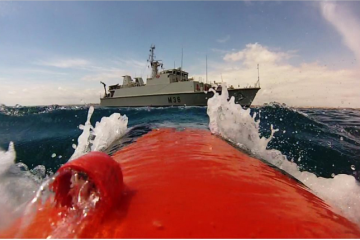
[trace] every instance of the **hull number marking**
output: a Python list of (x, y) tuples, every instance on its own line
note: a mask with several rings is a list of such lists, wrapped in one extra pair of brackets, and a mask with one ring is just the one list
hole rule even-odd
[(181, 98), (179, 97), (168, 97), (168, 103), (181, 103)]

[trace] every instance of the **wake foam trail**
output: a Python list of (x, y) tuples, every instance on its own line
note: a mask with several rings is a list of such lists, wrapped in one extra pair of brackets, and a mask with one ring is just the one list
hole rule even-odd
[(213, 90), (214, 96), (208, 100), (208, 106), (207, 113), (210, 119), (209, 126), (212, 133), (220, 136), (236, 144), (241, 148), (250, 152), (256, 157), (265, 160), (270, 163), (283, 170), (302, 182), (308, 187), (317, 195), (341, 211), (346, 217), (360, 225), (360, 186), (354, 177), (349, 175), (343, 174), (336, 175), (332, 178), (326, 178), (318, 177), (314, 174), (306, 171), (300, 171), (297, 164), (288, 160), (280, 151), (273, 149), (267, 149), (269, 143), (277, 131), (271, 126), (271, 134), (269, 138), (261, 137), (259, 129), (260, 120), (255, 121), (256, 115), (250, 116), (250, 109), (244, 109), (239, 105), (235, 104), (234, 98), (228, 99), (228, 92), (225, 86), (223, 86), (221, 96)]
[(96, 122), (95, 127), (92, 126), (90, 122), (91, 117), (95, 109), (91, 106), (88, 112), (87, 120), (84, 125), (80, 125), (79, 128), (83, 130), (82, 134), (78, 137), (78, 145), (75, 150), (69, 161), (77, 158), (89, 152), (94, 151), (103, 151), (107, 149), (113, 142), (119, 139), (124, 136), (127, 131), (128, 118), (124, 114), (123, 116), (119, 113), (114, 113), (108, 117), (102, 117), (101, 122)]

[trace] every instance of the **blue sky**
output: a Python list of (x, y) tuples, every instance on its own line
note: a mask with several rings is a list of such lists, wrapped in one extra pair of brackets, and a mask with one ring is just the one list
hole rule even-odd
[[(173, 67), (174, 62), (180, 67), (181, 47), (184, 51), (184, 68), (196, 77), (202, 77), (205, 73), (205, 55), (208, 54), (210, 79), (218, 81), (219, 75), (227, 76), (224, 80), (233, 84), (253, 84), (255, 60), (262, 66), (263, 86), (268, 87), (260, 94), (258, 103), (277, 101), (284, 102), (290, 105), (355, 106), (358, 95), (350, 91), (358, 76), (360, 50), (349, 40), (359, 38), (359, 24), (360, 2), (354, 2), (192, 2), (38, 2), (0, 2), (0, 84), (5, 87), (0, 92), (0, 103), (11, 105), (18, 103), (23, 105), (90, 102), (97, 102), (102, 89), (98, 81), (102, 80), (110, 84), (120, 82), (122, 74), (147, 76), (146, 61), (150, 44), (156, 44), (156, 56), (164, 61), (165, 68)], [(314, 81), (313, 76), (338, 76), (331, 83), (324, 79), (322, 84), (326, 84), (330, 95), (341, 86), (334, 83), (348, 86), (337, 102), (345, 104), (328, 101), (325, 95), (320, 98), (311, 90), (308, 97), (299, 91), (297, 101), (283, 91), (283, 84), (288, 85), (288, 90), (296, 84), (304, 85), (304, 81), (309, 81), (310, 87)], [(289, 76), (296, 72), (308, 73), (307, 80), (302, 79), (294, 80)], [(283, 97), (274, 97), (266, 91), (268, 90), (284, 92)], [(239, 53), (242, 57), (233, 58), (229, 55)], [(313, 101), (302, 101), (306, 98), (314, 98)], [(352, 35), (347, 37), (349, 30)]]

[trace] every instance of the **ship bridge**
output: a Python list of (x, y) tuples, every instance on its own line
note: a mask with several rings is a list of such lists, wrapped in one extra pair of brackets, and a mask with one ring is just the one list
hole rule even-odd
[(179, 69), (170, 69), (162, 71), (160, 74), (165, 74), (170, 79), (170, 83), (171, 82), (188, 81), (192, 79), (188, 79), (188, 72), (182, 71), (181, 68), (177, 68)]

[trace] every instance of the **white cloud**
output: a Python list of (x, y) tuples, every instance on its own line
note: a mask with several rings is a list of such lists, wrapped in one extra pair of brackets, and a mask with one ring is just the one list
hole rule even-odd
[[(133, 76), (143, 73), (147, 70), (147, 66), (146, 61), (141, 62), (134, 59), (128, 60), (124, 60), (117, 58), (112, 61), (104, 61), (100, 64), (91, 62), (87, 60), (79, 58), (67, 58), (48, 61), (40, 61), (36, 62), (37, 65), (58, 67), (63, 69), (57, 72), (46, 69), (36, 68), (7, 69), (3, 71), (6, 75), (14, 77), (0, 78), (0, 104), (13, 105), (17, 104), (26, 105), (70, 104), (93, 103), (98, 103), (101, 95), (103, 95), (103, 88), (98, 81), (102, 81), (110, 85), (122, 82), (122, 76), (127, 74)], [(61, 75), (67, 76), (60, 79), (59, 79)], [(20, 89), (16, 93), (14, 89)], [(54, 85), (60, 83), (64, 85)], [(69, 68), (73, 71), (68, 72)], [(48, 79), (44, 80), (45, 76)]]
[(133, 59), (127, 60), (121, 59), (117, 59), (113, 62), (116, 63), (118, 65), (123, 66), (125, 65), (130, 67), (133, 68), (146, 68), (147, 66), (148, 65), (146, 61), (140, 61)]
[(230, 35), (228, 35), (224, 37), (216, 40), (218, 41), (216, 42), (223, 43), (224, 43), (228, 41), (229, 39), (230, 41)]
[(58, 104), (62, 105), (69, 104), (97, 103), (99, 103), (100, 96), (103, 95), (103, 90), (99, 83), (99, 87), (95, 87), (63, 86), (57, 86), (53, 84), (32, 85), (31, 88), (26, 89), (26, 95), (22, 92), (14, 92), (10, 90), (18, 87), (18, 85), (14, 83), (10, 83), (12, 84), (8, 84), (2, 88), (0, 98), (0, 104), (13, 105), (17, 104), (24, 105), (45, 105)]
[[(285, 61), (293, 55), (293, 51), (284, 52), (278, 51), (273, 51), (266, 47), (257, 43), (255, 44), (247, 44), (243, 50), (229, 54), (224, 55), (224, 62), (213, 62), (209, 64), (209, 80), (220, 82), (221, 78), (230, 85), (243, 87), (256, 84), (257, 78), (257, 73), (256, 64), (260, 63), (260, 75), (261, 89), (255, 99), (254, 104), (261, 104), (274, 101), (286, 104), (292, 106), (311, 106), (334, 107), (360, 107), (360, 80), (360, 70), (352, 69), (333, 70), (317, 62), (313, 63), (305, 63), (298, 66), (294, 66)], [(198, 75), (196, 79), (200, 77), (204, 80), (205, 75)]]
[(360, 62), (360, 20), (359, 15), (356, 15), (344, 4), (333, 2), (320, 2), (321, 12), (323, 16), (339, 33), (342, 37), (344, 44), (353, 52), (356, 57), (358, 62)]
[(88, 66), (91, 63), (87, 60), (83, 59), (77, 59), (73, 58), (71, 59), (62, 59), (46, 61), (40, 61), (36, 62), (36, 64), (46, 66), (56, 67), (61, 68), (75, 68)]
[(140, 61), (132, 59), (130, 60), (124, 60), (118, 58), (112, 61), (117, 67), (100, 67), (90, 66), (86, 69), (96, 72), (94, 73), (85, 75), (81, 80), (86, 81), (103, 81), (113, 83), (122, 83), (122, 76), (127, 75), (133, 76), (133, 77), (137, 76), (141, 76), (144, 78), (145, 71), (148, 70), (146, 61)]
[(100, 72), (95, 74), (86, 75), (80, 80), (87, 81), (108, 81), (117, 80), (117, 82), (121, 82), (122, 80), (122, 76), (126, 75), (126, 71), (119, 69), (113, 68), (115, 69), (104, 69)]
[(233, 62), (238, 61), (242, 61), (247, 65), (252, 65), (258, 63), (273, 63), (278, 62), (282, 60), (287, 59), (291, 57), (293, 51), (289, 52), (274, 52), (269, 50), (261, 45), (257, 43), (253, 43), (255, 44), (247, 44), (245, 49), (242, 50), (237, 52), (229, 53), (226, 54), (223, 59), (226, 61)]
[(61, 72), (52, 71), (44, 69), (34, 68), (17, 68), (13, 70), (19, 73), (24, 73), (29, 74), (27, 73), (34, 74), (40, 74), (57, 75), (67, 75), (67, 73)]

